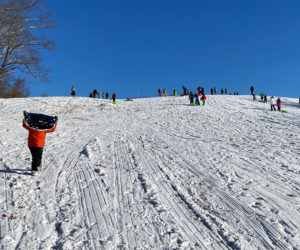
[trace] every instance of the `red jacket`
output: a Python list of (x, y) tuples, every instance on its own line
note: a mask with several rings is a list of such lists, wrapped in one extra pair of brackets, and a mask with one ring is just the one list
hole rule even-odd
[(52, 129), (42, 131), (36, 130), (29, 127), (25, 124), (24, 119), (23, 122), (23, 127), (29, 131), (28, 142), (28, 147), (39, 147), (43, 148), (45, 144), (45, 139), (46, 133), (54, 132), (56, 128), (56, 124)]
[(201, 100), (206, 100), (206, 96), (204, 95), (202, 95)]

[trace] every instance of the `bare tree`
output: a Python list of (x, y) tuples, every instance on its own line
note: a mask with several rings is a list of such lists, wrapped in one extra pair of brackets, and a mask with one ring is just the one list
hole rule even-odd
[(10, 98), (23, 97), (27, 97), (30, 95), (30, 91), (29, 88), (26, 83), (26, 80), (19, 77), (17, 78), (15, 78), (11, 76), (6, 76), (1, 79), (0, 80), (0, 98)]
[(40, 80), (47, 78), (47, 71), (41, 64), (41, 57), (38, 49), (45, 49), (49, 50), (54, 48), (54, 42), (41, 36), (38, 36), (36, 30), (45, 29), (51, 27), (50, 13), (36, 14), (43, 12), (41, 8), (43, 5), (42, 0), (5, 0), (1, 0), (0, 7), (0, 79), (7, 75), (17, 72), (21, 72), (32, 78)]

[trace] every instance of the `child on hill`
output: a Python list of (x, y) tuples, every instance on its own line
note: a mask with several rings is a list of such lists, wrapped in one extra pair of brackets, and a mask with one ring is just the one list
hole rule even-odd
[(279, 97), (276, 102), (277, 102), (278, 111), (281, 111), (281, 100)]

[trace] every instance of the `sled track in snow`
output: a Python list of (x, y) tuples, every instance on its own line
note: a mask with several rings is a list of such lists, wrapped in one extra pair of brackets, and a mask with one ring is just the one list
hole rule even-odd
[[(132, 145), (139, 145), (135, 152), (137, 160), (143, 163), (144, 169), (147, 176), (151, 181), (151, 183), (155, 188), (157, 195), (164, 206), (164, 207), (168, 208), (169, 212), (177, 223), (178, 226), (182, 229), (184, 234), (189, 240), (189, 241), (194, 243), (196, 247), (205, 248), (217, 249), (223, 246), (222, 239), (217, 237), (210, 229), (206, 223), (202, 223), (201, 219), (203, 219), (200, 214), (198, 214), (194, 211), (190, 205), (182, 200), (182, 197), (175, 186), (172, 183), (169, 176), (165, 173), (159, 165), (162, 162), (158, 163), (149, 152), (145, 151), (138, 140), (134, 140)], [(212, 241), (207, 243), (207, 239), (215, 239)]]

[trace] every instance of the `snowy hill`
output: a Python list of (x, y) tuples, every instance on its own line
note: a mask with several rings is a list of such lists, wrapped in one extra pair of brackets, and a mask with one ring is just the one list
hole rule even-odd
[[(224, 249), (229, 248), (240, 249), (300, 249), (300, 108), (296, 99), (283, 98), (283, 108), (289, 113), (271, 112), (269, 105), (252, 101), (250, 96), (208, 96), (207, 106), (189, 107), (187, 97), (173, 97), (138, 99), (131, 102), (120, 100), (116, 106), (109, 101), (84, 98), (53, 98), (0, 99), (0, 214), (0, 229), (1, 249), (160, 249)], [(37, 176), (30, 176), (31, 157), (27, 144), (28, 133), (22, 126), (23, 110), (59, 116), (57, 131), (47, 135), (43, 158), (43, 171)]]

